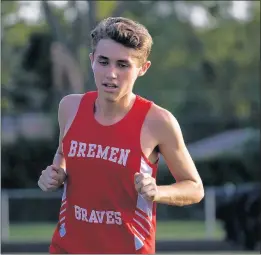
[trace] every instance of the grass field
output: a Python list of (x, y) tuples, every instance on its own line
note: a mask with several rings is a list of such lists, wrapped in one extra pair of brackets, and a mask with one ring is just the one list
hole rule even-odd
[[(204, 222), (194, 221), (159, 221), (157, 224), (157, 240), (186, 240), (190, 239), (199, 240), (206, 238)], [(10, 235), (9, 241), (49, 241), (53, 233), (55, 226), (54, 224), (38, 223), (33, 224), (10, 224), (9, 237)], [(214, 240), (219, 240), (223, 239), (224, 233), (222, 228), (218, 223), (214, 235)]]

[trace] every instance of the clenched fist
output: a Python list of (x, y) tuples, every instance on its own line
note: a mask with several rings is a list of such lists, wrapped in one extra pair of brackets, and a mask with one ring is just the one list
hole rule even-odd
[(136, 191), (141, 194), (144, 198), (148, 200), (153, 201), (155, 200), (158, 194), (158, 189), (157, 187), (155, 178), (146, 173), (135, 173), (134, 177), (135, 187)]
[(53, 165), (50, 165), (52, 166), (48, 166), (45, 170), (43, 170), (41, 175), (38, 181), (38, 186), (44, 191), (53, 191), (60, 187), (63, 182), (65, 181), (66, 177), (65, 171), (61, 168), (59, 168)]

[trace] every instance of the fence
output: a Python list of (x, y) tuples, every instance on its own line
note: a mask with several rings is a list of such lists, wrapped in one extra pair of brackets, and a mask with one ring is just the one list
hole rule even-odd
[[(26, 206), (25, 200), (32, 203), (35, 199), (39, 202), (40, 200), (44, 201), (45, 200), (56, 200), (58, 207), (62, 196), (62, 192), (61, 190), (54, 192), (49, 193), (43, 192), (39, 189), (17, 189), (13, 190), (2, 190), (1, 199), (1, 210), (2, 232), (2, 241), (9, 241), (10, 217), (10, 203), (14, 200), (21, 202), (22, 206)], [(210, 187), (205, 189), (204, 208), (203, 216), (205, 224), (205, 233), (206, 239), (210, 239), (214, 237), (214, 234), (216, 226), (216, 191), (214, 187)], [(192, 205), (193, 215), (195, 210)], [(18, 204), (18, 213), (21, 206), (20, 208)]]

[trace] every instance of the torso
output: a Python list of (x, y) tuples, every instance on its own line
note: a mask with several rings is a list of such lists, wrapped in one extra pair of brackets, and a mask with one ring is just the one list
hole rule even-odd
[[(153, 127), (153, 109), (154, 105), (153, 104), (147, 115), (144, 121), (141, 131), (140, 139), (141, 143), (141, 147), (144, 154), (149, 160), (152, 164), (158, 160), (158, 153), (156, 147), (158, 145), (154, 135), (152, 131)], [(74, 100), (71, 102), (69, 115), (67, 117), (66, 124), (63, 137), (64, 135), (65, 137), (77, 113), (79, 106), (79, 105), (84, 94), (78, 94), (77, 96), (76, 94)]]
[(64, 132), (63, 146), (68, 177), (63, 197), (58, 226), (54, 234), (52, 243), (60, 247), (69, 253), (141, 253), (150, 254), (155, 252), (156, 208), (154, 203), (147, 201), (136, 193), (134, 186), (134, 173), (139, 172), (147, 172), (156, 178), (157, 164), (157, 153), (155, 149), (157, 142), (153, 134), (153, 121), (150, 117), (150, 111), (153, 111), (153, 104), (137, 96), (133, 106), (123, 119), (113, 125), (104, 126), (96, 121), (93, 111), (93, 107), (97, 94), (93, 92), (77, 97), (71, 106)]

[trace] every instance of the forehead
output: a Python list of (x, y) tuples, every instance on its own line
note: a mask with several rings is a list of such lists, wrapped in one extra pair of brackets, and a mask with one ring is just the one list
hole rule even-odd
[(137, 51), (134, 50), (134, 49), (126, 47), (121, 44), (114, 41), (110, 39), (103, 39), (99, 41), (96, 47), (95, 53), (97, 56), (101, 55), (108, 58), (113, 61), (124, 60), (131, 62), (135, 62), (137, 59)]

